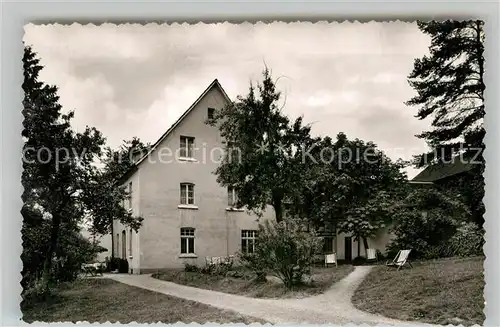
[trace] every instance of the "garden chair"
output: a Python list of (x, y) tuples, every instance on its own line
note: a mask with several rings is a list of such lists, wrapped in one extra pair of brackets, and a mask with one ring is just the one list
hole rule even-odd
[(413, 267), (409, 260), (409, 255), (411, 251), (412, 250), (400, 250), (392, 262), (386, 262), (386, 266), (389, 267), (397, 267), (397, 271), (401, 268), (406, 264), (408, 264), (412, 269)]
[(337, 266), (337, 261), (336, 254), (334, 253), (330, 254), (326, 254), (325, 257), (325, 267), (328, 267), (328, 264), (335, 264), (336, 268)]
[(369, 248), (368, 250), (367, 248), (367, 262), (369, 262), (373, 261), (378, 262), (378, 258), (377, 256), (376, 249)]

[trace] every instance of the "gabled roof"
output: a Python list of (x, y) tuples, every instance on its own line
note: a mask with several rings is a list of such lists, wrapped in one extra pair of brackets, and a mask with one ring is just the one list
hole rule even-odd
[(452, 176), (466, 172), (470, 170), (474, 167), (474, 164), (455, 158), (457, 160), (452, 160), (452, 162), (446, 163), (441, 162), (437, 164), (430, 165), (428, 166), (416, 176), (412, 180), (411, 182), (416, 183), (422, 183), (422, 184), (435, 182)]
[(232, 102), (227, 94), (217, 79), (214, 79), (210, 84), (196, 100), (180, 117), (157, 141), (153, 144), (147, 154), (137, 160), (133, 167), (126, 173), (122, 177), (120, 180), (122, 180), (127, 177), (132, 173), (137, 170), (137, 168), (157, 147), (182, 121), (196, 106), (208, 93), (212, 89), (216, 87), (220, 90), (224, 97), (228, 102)]

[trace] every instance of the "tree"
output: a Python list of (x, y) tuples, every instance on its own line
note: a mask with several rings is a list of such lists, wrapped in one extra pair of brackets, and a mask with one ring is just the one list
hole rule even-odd
[(213, 126), (217, 126), (226, 142), (226, 155), (216, 170), (217, 180), (222, 186), (234, 187), (238, 195), (238, 206), (245, 206), (260, 216), (267, 205), (271, 205), (274, 209), (278, 223), (283, 220), (283, 202), (289, 192), (300, 184), (301, 176), (292, 159), (295, 150), (308, 138), (310, 127), (302, 125), (302, 118), (298, 118), (292, 123), (289, 118), (282, 114), (278, 104), (280, 93), (276, 91), (275, 84), (267, 68), (263, 74), (263, 81), (257, 85), (259, 93), (257, 97), (255, 88), (252, 84), (246, 97), (238, 96), (237, 101), (220, 110), (215, 112), (213, 119), (206, 122)]
[[(95, 174), (87, 187), (86, 198), (89, 203), (90, 213), (92, 220), (92, 225), (90, 230), (92, 234), (111, 234), (112, 244), (114, 243), (113, 220), (117, 219), (128, 224), (137, 231), (143, 219), (142, 217), (134, 217), (123, 205), (123, 201), (128, 195), (125, 187), (118, 184), (120, 180), (133, 166), (135, 160), (146, 154), (150, 146), (150, 143), (144, 144), (139, 138), (135, 137), (130, 140), (123, 141), (122, 145), (116, 150), (109, 147), (106, 148), (104, 158), (104, 168), (95, 172)], [(114, 257), (114, 245), (111, 248), (111, 257)], [(94, 199), (98, 199), (97, 203)]]
[(365, 248), (368, 248), (368, 238), (374, 235), (377, 231), (390, 223), (392, 209), (404, 193), (407, 182), (406, 175), (399, 170), (404, 166), (402, 162), (392, 162), (373, 142), (365, 142), (359, 139), (349, 140), (345, 134), (339, 132), (335, 142), (330, 138), (316, 139), (313, 146), (308, 153), (304, 187), (297, 190), (290, 202), (289, 211), (294, 217), (305, 217), (318, 229), (325, 229), (331, 232), (336, 230), (350, 234), (363, 241)]
[[(39, 80), (39, 74), (42, 69), (39, 59), (30, 47), (25, 47), (23, 59), (24, 79), (22, 86), (24, 91), (23, 110), (24, 118), (22, 135), (25, 141), (23, 152), (23, 167), (22, 182), (24, 189), (22, 197), (24, 202), (23, 213), (25, 227), (29, 227), (27, 220), (41, 218), (45, 221), (38, 226), (48, 225), (48, 239), (44, 246), (42, 282), (44, 288), (48, 287), (53, 271), (53, 263), (57, 255), (59, 241), (62, 229), (76, 228), (88, 212), (99, 212), (102, 205), (101, 199), (102, 193), (95, 191), (99, 189), (99, 173), (94, 160), (100, 157), (105, 140), (100, 132), (93, 128), (88, 127), (81, 133), (76, 133), (71, 129), (70, 122), (75, 113), (62, 114), (62, 107), (58, 102), (57, 87), (48, 85)], [(137, 227), (136, 220), (128, 216), (118, 216), (125, 223)], [(122, 194), (114, 194), (113, 204), (121, 201)]]
[[(466, 205), (461, 202), (460, 197), (452, 192), (438, 189), (433, 187), (427, 187), (423, 188), (413, 188), (395, 209), (393, 213), (394, 223), (391, 229), (395, 236), (388, 247), (388, 254), (395, 255), (397, 251), (403, 248), (411, 248), (414, 256), (426, 258), (434, 258), (452, 255), (455, 253), (450, 252), (451, 239), (456, 233), (457, 228), (465, 221), (470, 213)], [(470, 240), (474, 242), (478, 240)]]
[(408, 78), (410, 84), (418, 93), (406, 105), (419, 107), (416, 117), (421, 120), (432, 117), (431, 130), (422, 132), (418, 137), (427, 141), (432, 151), (415, 157), (415, 166), (422, 167), (441, 161), (457, 160), (456, 155), (461, 154), (460, 159), (473, 160), (477, 162), (471, 174), (462, 176), (462, 185), (450, 185), (463, 195), (472, 212), (475, 221), (482, 225), (484, 208), (482, 201), (484, 193), (484, 182), (482, 176), (484, 169), (484, 160), (482, 154), (485, 146), (483, 140), (485, 133), (483, 122), (485, 112), (484, 101), (484, 39), (483, 22), (478, 20), (462, 21), (449, 20), (442, 22), (418, 22), (419, 29), (431, 37), (430, 54), (415, 60), (414, 67)]

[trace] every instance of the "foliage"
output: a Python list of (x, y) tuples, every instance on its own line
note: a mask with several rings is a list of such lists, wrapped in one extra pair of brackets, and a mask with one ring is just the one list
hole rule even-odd
[(465, 257), (468, 256), (483, 255), (484, 235), (484, 230), (473, 223), (467, 222), (463, 222), (457, 229), (456, 233), (451, 237), (450, 242), (450, 249), (453, 255)]
[(24, 188), (22, 198), (24, 202), (22, 211), (23, 217), (23, 236), (24, 246), (33, 239), (38, 248), (33, 255), (24, 254), (23, 263), (28, 267), (25, 272), (42, 279), (44, 286), (48, 287), (50, 282), (60, 279), (71, 279), (79, 261), (84, 260), (85, 255), (75, 248), (79, 246), (83, 249), (78, 227), (86, 217), (95, 218), (112, 211), (121, 222), (137, 229), (141, 221), (124, 213), (115, 205), (121, 202), (126, 194), (122, 192), (108, 192), (106, 185), (102, 181), (102, 175), (94, 163), (101, 155), (105, 140), (101, 133), (94, 128), (87, 127), (83, 132), (77, 133), (72, 130), (70, 123), (75, 113), (63, 114), (57, 93), (57, 87), (48, 85), (38, 80), (41, 69), (40, 60), (30, 47), (25, 47), (23, 59), (24, 79), (22, 86), (24, 92), (23, 109), (24, 118), (22, 135), (24, 140), (22, 184)]
[(187, 272), (199, 272), (200, 270), (200, 269), (197, 265), (193, 264), (185, 263), (184, 266), (184, 271)]
[(372, 142), (365, 142), (359, 139), (349, 140), (345, 134), (339, 132), (335, 142), (328, 137), (315, 139), (307, 156), (304, 188), (296, 188), (296, 192), (290, 200), (289, 213), (296, 217), (307, 217), (316, 227), (337, 230), (350, 234), (363, 241), (368, 248), (367, 239), (390, 222), (393, 208), (397, 202), (406, 191), (406, 175), (399, 170), (404, 166), (403, 162), (393, 162)]
[[(149, 143), (145, 144), (136, 137), (125, 142), (116, 150), (107, 147), (103, 159), (104, 165), (103, 169), (95, 172), (94, 180), (87, 186), (86, 201), (95, 201), (90, 208), (90, 213), (92, 216), (92, 221), (91, 232), (95, 234), (110, 234), (114, 236), (112, 229), (114, 219), (118, 220), (126, 225), (128, 225), (137, 231), (143, 221), (143, 217), (133, 215), (123, 204), (128, 195), (126, 187), (119, 184), (120, 179), (131, 169), (136, 159), (147, 153), (149, 147)], [(112, 249), (112, 256), (114, 256), (114, 249)], [(95, 202), (97, 198), (99, 202)]]
[[(50, 240), (50, 232), (51, 220), (41, 214), (40, 210), (25, 205), (22, 210), (22, 214), (24, 218), (22, 229), (23, 250), (21, 257), (23, 264), (21, 285), (22, 285), (24, 292), (32, 292), (31, 288), (35, 286), (40, 287), (40, 281), (46, 256), (46, 249)], [(80, 270), (81, 264), (93, 260), (100, 249), (100, 247), (93, 244), (81, 235), (79, 227), (68, 223), (62, 223), (60, 229), (60, 235), (57, 246), (52, 257), (52, 268), (51, 283), (56, 283), (75, 280)]]
[(21, 295), (22, 299), (21, 306), (24, 307), (30, 307), (39, 302), (43, 302), (53, 294), (51, 289), (47, 288), (41, 280), (35, 280), (27, 286), (25, 286)]
[(418, 167), (424, 167), (432, 162), (449, 160), (458, 152), (465, 152), (464, 158), (481, 162), (455, 187), (456, 191), (462, 194), (473, 215), (474, 221), (480, 225), (483, 223), (484, 206), (482, 200), (484, 193), (484, 181), (482, 176), (484, 169), (484, 160), (482, 154), (485, 147), (483, 140), (485, 133), (483, 123), (485, 111), (484, 102), (485, 85), (484, 80), (484, 22), (478, 20), (460, 21), (448, 20), (440, 22), (436, 21), (418, 23), (420, 30), (431, 37), (430, 54), (415, 60), (414, 68), (408, 78), (410, 85), (419, 93), (406, 103), (410, 106), (419, 106), (417, 118), (421, 120), (432, 117), (431, 131), (425, 131), (417, 136), (427, 141), (431, 149), (430, 153), (417, 156), (415, 162)]
[(127, 259), (115, 257), (112, 257), (109, 262), (106, 270), (109, 271), (117, 271), (120, 273), (127, 273), (129, 272), (128, 261)]
[[(457, 21), (449, 20), (445, 21), (417, 22), (420, 30), (431, 37), (430, 54), (415, 60), (414, 68), (409, 77), (410, 85), (419, 93), (406, 103), (411, 106), (419, 106), (417, 117), (421, 120), (433, 115), (432, 125), (434, 129), (423, 133), (418, 136), (430, 142), (431, 148), (459, 149), (460, 143), (453, 142), (446, 146), (444, 145), (462, 136), (465, 144), (469, 144), (473, 147), (483, 148), (484, 129), (482, 125), (482, 120), (484, 116), (484, 44), (483, 21)], [(447, 151), (437, 153), (442, 157), (450, 158), (451, 153)]]
[(250, 255), (242, 255), (241, 260), (248, 266), (257, 263), (259, 268), (253, 268), (256, 272), (261, 273), (265, 271), (274, 275), (280, 279), (288, 289), (303, 282), (304, 274), (309, 273), (313, 262), (315, 254), (319, 253), (321, 246), (321, 239), (313, 232), (308, 232), (304, 231), (303, 226), (292, 220), (287, 220), (280, 222), (266, 220), (260, 227), (254, 254)]
[(265, 261), (261, 260), (261, 256), (265, 254), (258, 251), (254, 253), (243, 252), (239, 254), (240, 261), (243, 267), (253, 272), (256, 282), (266, 282), (266, 272), (267, 266)]
[(289, 118), (283, 115), (278, 105), (281, 95), (276, 89), (275, 83), (271, 77), (270, 72), (266, 69), (263, 74), (263, 81), (257, 85), (258, 95), (254, 86), (250, 85), (249, 92), (246, 97), (238, 96), (237, 101), (215, 112), (213, 119), (206, 122), (213, 126), (217, 126), (226, 142), (226, 155), (216, 170), (217, 180), (221, 185), (234, 187), (238, 195), (237, 206), (245, 206), (260, 216), (268, 204), (273, 206), (278, 221), (283, 220), (283, 201), (289, 192), (295, 188), (301, 181), (301, 174), (293, 159), (294, 149), (301, 147), (308, 138), (310, 130), (310, 126), (302, 126), (302, 118), (298, 118), (292, 123)]
[(394, 213), (395, 222), (391, 229), (396, 238), (388, 245), (387, 252), (389, 257), (393, 257), (400, 249), (412, 249), (412, 256), (427, 259), (450, 256), (449, 242), (450, 238), (454, 235), (459, 224), (467, 219), (469, 212), (466, 206), (462, 203), (457, 198), (433, 188), (414, 189)]
[(203, 267), (201, 268), (200, 272), (204, 273), (205, 274), (216, 275), (220, 275), (225, 276), (232, 268), (234, 263), (232, 259), (227, 257), (228, 258), (222, 258), (224, 259), (219, 262), (215, 263), (208, 263)]

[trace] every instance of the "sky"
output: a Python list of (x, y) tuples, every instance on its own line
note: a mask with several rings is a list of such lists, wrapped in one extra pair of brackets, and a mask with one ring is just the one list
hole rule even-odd
[[(340, 132), (345, 132), (350, 139), (359, 138), (365, 141), (373, 141), (393, 159), (402, 158), (406, 159), (427, 149), (424, 141), (414, 135), (430, 128), (430, 122), (414, 118), (418, 108), (408, 107), (403, 103), (416, 94), (406, 81), (415, 59), (427, 54), (430, 43), (429, 37), (420, 32), (415, 24), (402, 22), (378, 23), (326, 23), (287, 23), (277, 22), (270, 24), (241, 23), (148, 25), (131, 24), (123, 25), (104, 24), (99, 26), (74, 24), (70, 25), (26, 25), (24, 42), (37, 52), (44, 67), (40, 75), (41, 80), (59, 87), (60, 102), (65, 111), (74, 110), (75, 116), (72, 125), (79, 132), (87, 126), (95, 126), (107, 139), (107, 144), (114, 148), (135, 135), (145, 142), (154, 143), (197, 98), (216, 77), (230, 97), (235, 100), (237, 95), (246, 95), (251, 81), (260, 81), (265, 65), (270, 69), (282, 94), (283, 112), (292, 118), (303, 116), (306, 123), (312, 123), (312, 134), (333, 137)], [(408, 168), (408, 177), (413, 177), (418, 171)]]

